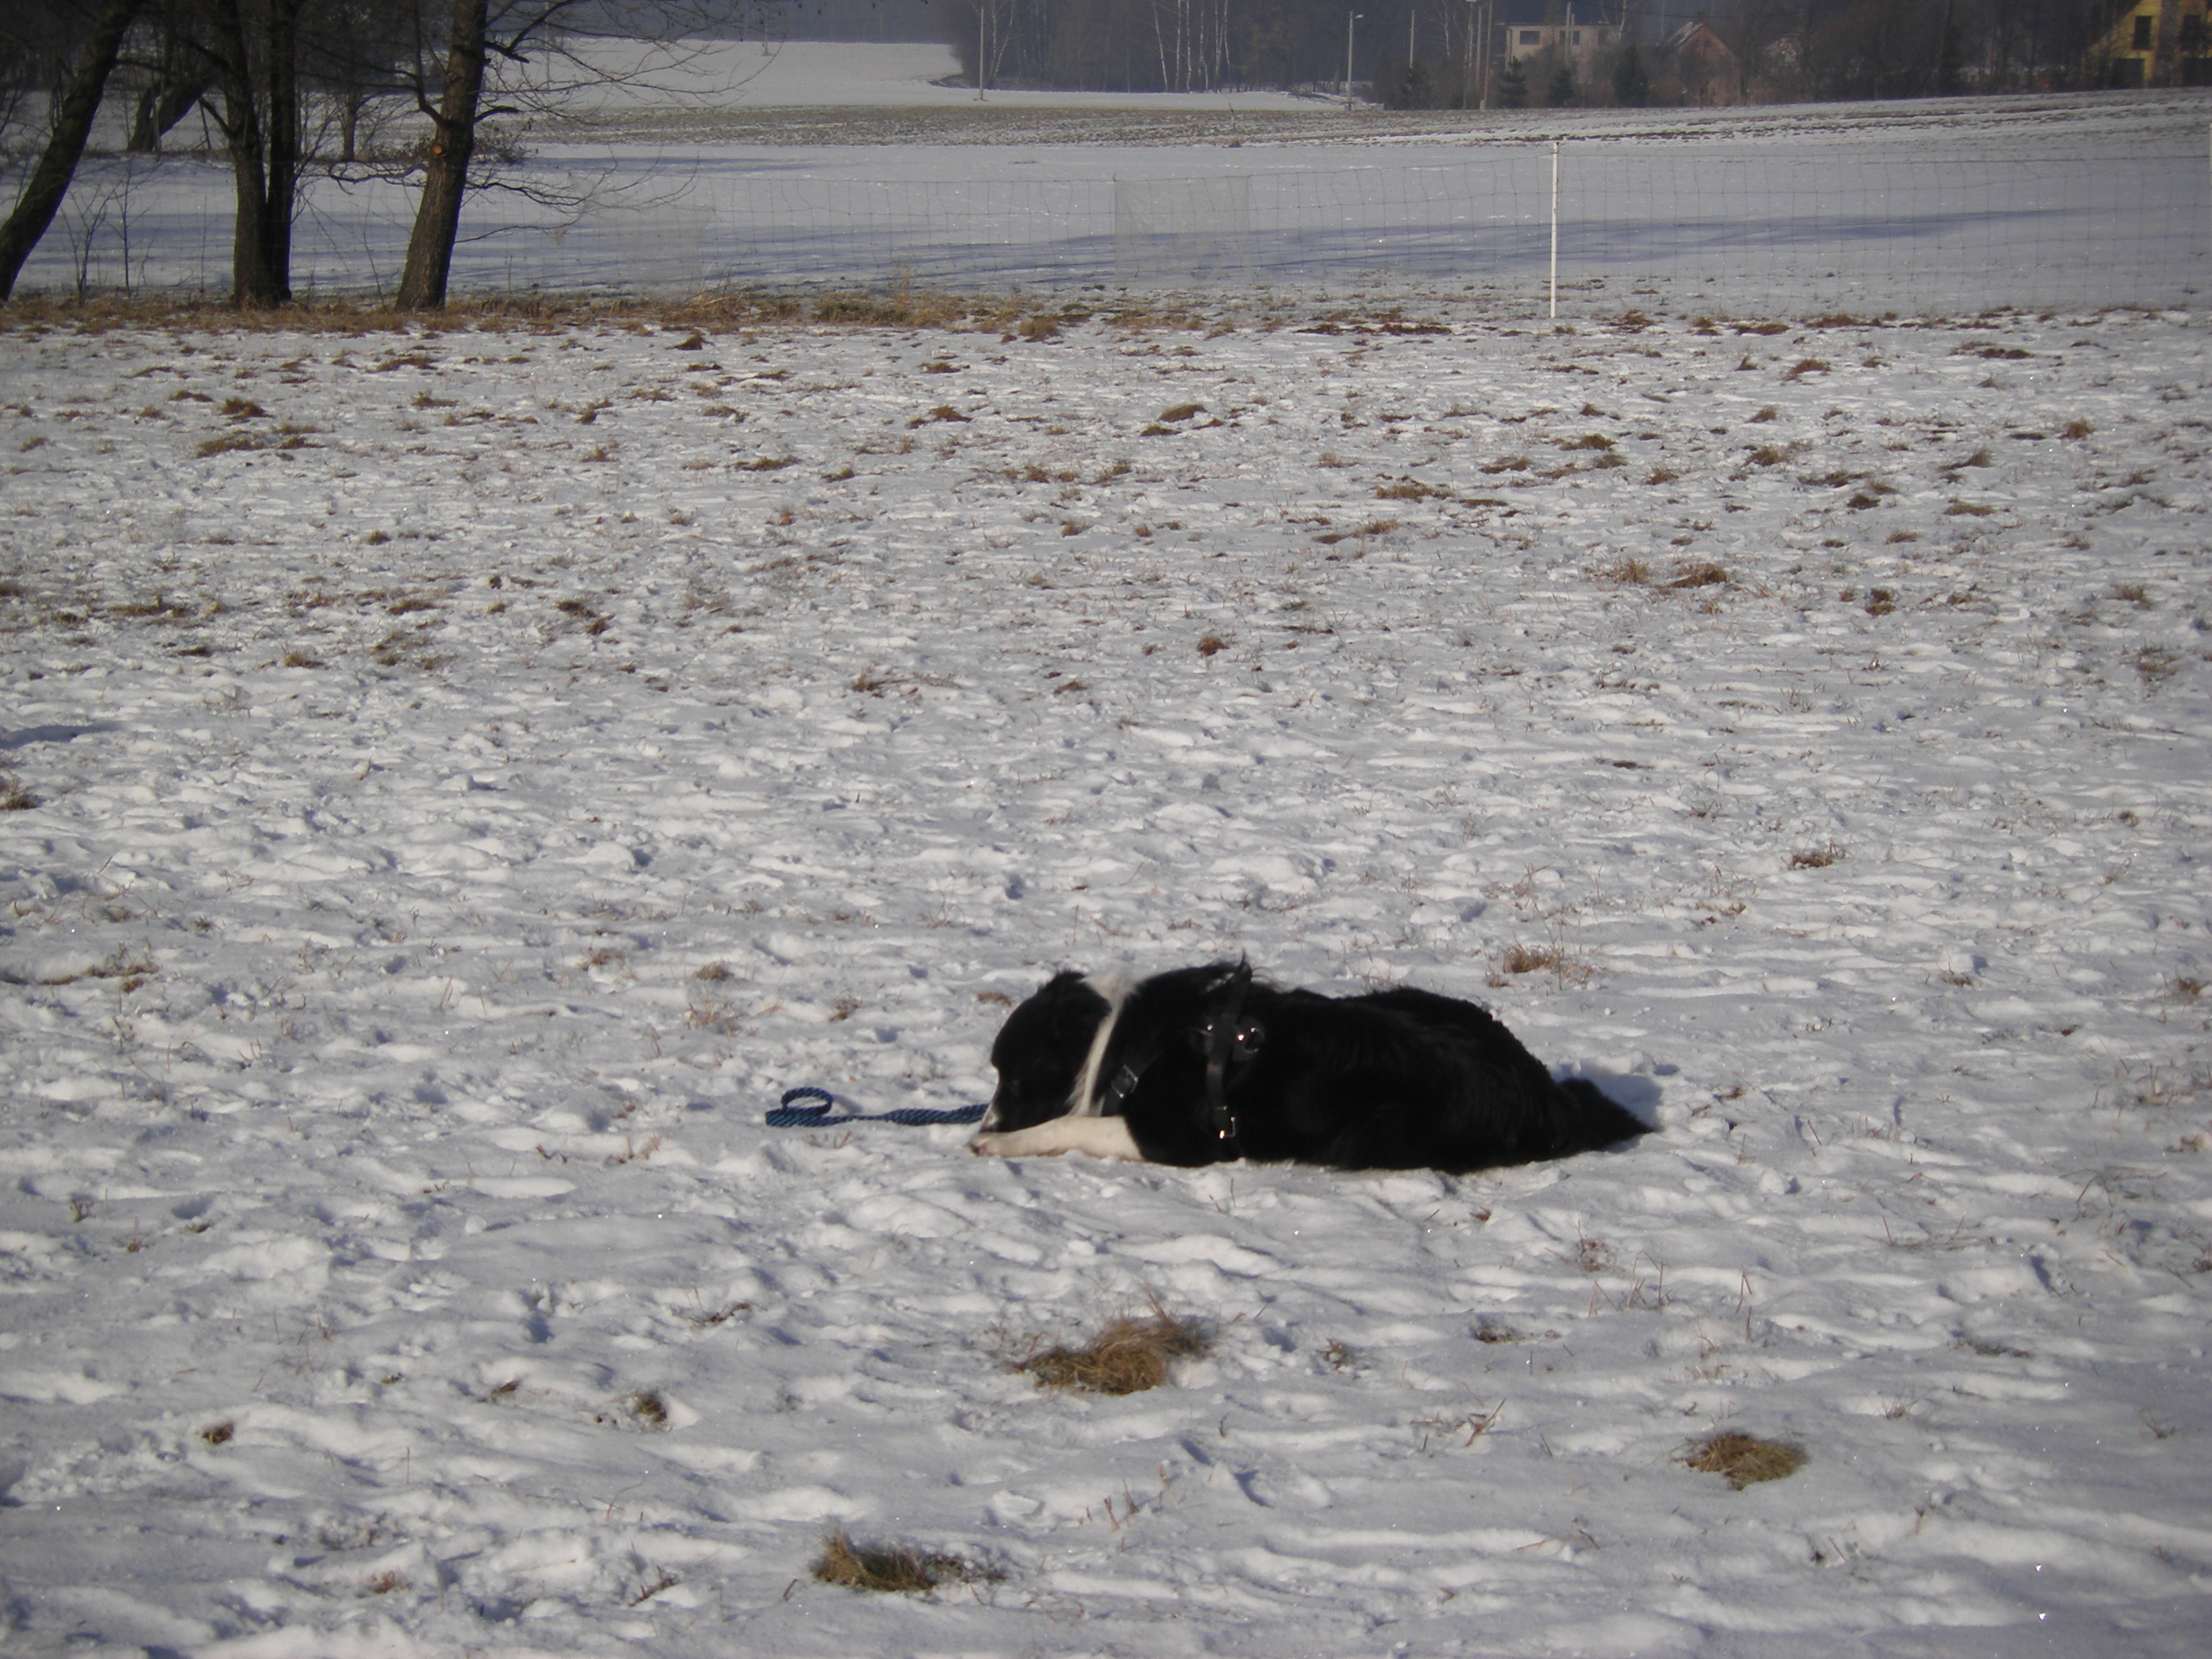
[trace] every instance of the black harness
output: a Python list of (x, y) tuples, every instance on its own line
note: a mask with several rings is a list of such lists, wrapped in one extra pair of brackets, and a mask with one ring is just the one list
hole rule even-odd
[[(1263, 1023), (1241, 1018), (1252, 979), (1249, 961), (1243, 960), (1208, 989), (1208, 1007), (1201, 1022), (1186, 1033), (1191, 1046), (1206, 1056), (1206, 1087), (1209, 1127), (1224, 1146), (1233, 1144), (1237, 1137), (1237, 1118), (1228, 1101), (1228, 1085), (1259, 1055), (1267, 1037)], [(1166, 1045), (1164, 1038), (1140, 1056), (1121, 1063), (1108, 1086), (1101, 1114), (1116, 1116)]]

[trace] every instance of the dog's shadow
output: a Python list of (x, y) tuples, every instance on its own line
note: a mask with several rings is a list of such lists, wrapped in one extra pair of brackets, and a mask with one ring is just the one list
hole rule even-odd
[(1660, 1127), (1659, 1109), (1664, 1091), (1659, 1077), (1674, 1075), (1678, 1068), (1669, 1065), (1656, 1065), (1651, 1072), (1619, 1073), (1588, 1064), (1572, 1064), (1556, 1068), (1553, 1074), (1557, 1082), (1581, 1079), (1589, 1082), (1614, 1103), (1637, 1118), (1649, 1132)]

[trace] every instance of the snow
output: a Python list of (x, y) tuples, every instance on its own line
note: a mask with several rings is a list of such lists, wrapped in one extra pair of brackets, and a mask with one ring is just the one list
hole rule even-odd
[[(1187, 331), (1090, 319), (1043, 341), (976, 332), (506, 323), (408, 333), (15, 325), (3, 336), (5, 771), (39, 803), (0, 813), (1, 1645), (24, 1655), (664, 1654), (2193, 1655), (2212, 1624), (2206, 1314), (2212, 1276), (2206, 832), (2212, 823), (2203, 325), (2125, 313), (1921, 325), (1504, 327), (1439, 309), (1437, 333), (1221, 307)], [(1659, 1127), (1622, 1150), (1472, 1177), (973, 1158), (959, 1128), (767, 1129), (782, 1089), (817, 1083), (874, 1110), (981, 1099), (1005, 1007), (1060, 965), (1146, 970), (1241, 951), (1280, 981), (1335, 989), (1406, 981), (1486, 1001), (1548, 1063), (1595, 1079)], [(1117, 1400), (1042, 1393), (1006, 1364), (1152, 1295), (1213, 1340), (1163, 1389)], [(864, 1595), (808, 1577), (830, 1527), (991, 1563), (1006, 1577), (920, 1598)], [(1802, 1471), (1738, 1492), (1680, 1460), (1717, 1424), (1802, 1443)], [(1504, 972), (1513, 945), (1559, 951), (1553, 969)]]
[[(469, 204), (452, 276), (456, 292), (694, 294), (704, 289), (927, 286), (968, 291), (1115, 286), (1149, 291), (1263, 284), (1304, 295), (1424, 288), (1486, 295), (1521, 316), (1546, 304), (1553, 249), (1553, 139), (1559, 140), (1557, 252), (1566, 313), (1773, 308), (1899, 313), (2201, 305), (2212, 214), (2204, 141), (2212, 93), (1940, 100), (1785, 110), (1369, 113), (1042, 95), (1023, 105), (763, 106), (750, 87), (680, 95), (660, 74), (622, 109), (528, 129), (526, 161)], [(25, 270), (27, 291), (228, 292), (234, 185), (210, 158), (105, 157), (82, 168), (64, 212)], [(291, 280), (302, 297), (392, 293), (417, 203), (404, 181), (372, 177), (311, 180), (295, 229)], [(727, 87), (738, 72), (719, 63), (701, 87)]]

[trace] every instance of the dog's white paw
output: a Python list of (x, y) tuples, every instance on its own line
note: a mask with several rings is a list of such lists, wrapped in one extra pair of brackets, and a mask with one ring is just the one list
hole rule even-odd
[(969, 1148), (977, 1155), (1008, 1157), (1042, 1157), (1078, 1151), (1094, 1157), (1141, 1160), (1142, 1156), (1130, 1135), (1125, 1121), (1121, 1117), (1063, 1116), (1021, 1130), (980, 1134), (971, 1139)]

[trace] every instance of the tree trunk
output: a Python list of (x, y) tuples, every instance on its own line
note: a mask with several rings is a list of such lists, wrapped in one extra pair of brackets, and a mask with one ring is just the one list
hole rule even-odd
[(264, 222), (268, 210), (267, 138), (261, 119), (246, 27), (237, 0), (218, 0), (213, 13), (217, 38), (218, 76), (223, 107), (220, 121), (234, 173), (233, 304), (239, 307), (276, 304), (284, 298), (282, 282), (264, 264), (268, 240)]
[(185, 116), (212, 86), (212, 82), (203, 74), (186, 73), (176, 78), (163, 78), (149, 86), (140, 95), (125, 150), (136, 154), (154, 154), (159, 150), (161, 140)]
[(262, 222), (262, 260), (279, 301), (290, 301), (289, 264), (300, 166), (301, 111), (298, 87), (298, 21), (307, 0), (269, 0), (266, 86), (268, 150), (267, 203)]
[(97, 19), (76, 70), (61, 100), (53, 132), (15, 209), (0, 226), (0, 301), (9, 297), (22, 265), (50, 226), (64, 200), (118, 54), (123, 38), (143, 5), (143, 0), (111, 0)]
[(182, 24), (172, 17), (162, 26), (160, 62), (137, 100), (125, 148), (131, 154), (156, 154), (161, 140), (212, 87), (213, 80), (205, 57), (198, 51)]
[(259, 52), (240, 0), (218, 0), (214, 8), (216, 76), (224, 106), (219, 121), (232, 162), (236, 211), (233, 247), (234, 304), (240, 307), (278, 305), (290, 301), (289, 255), (299, 172), (298, 19), (306, 0), (267, 0), (264, 10), (252, 21), (260, 26)]
[(396, 301), (400, 310), (439, 309), (445, 304), (452, 260), (477, 133), (477, 121), (485, 70), (487, 0), (454, 0), (441, 106), (429, 112), (435, 125), (420, 199)]

